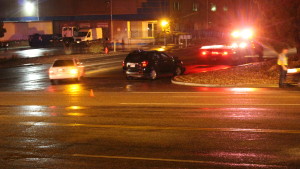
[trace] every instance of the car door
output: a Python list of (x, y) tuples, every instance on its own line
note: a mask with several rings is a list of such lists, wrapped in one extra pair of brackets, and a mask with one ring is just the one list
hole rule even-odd
[(78, 72), (79, 76), (84, 76), (84, 67), (81, 62), (77, 59), (74, 59), (73, 62), (74, 62), (74, 66), (78, 69), (79, 73)]
[(156, 69), (160, 74), (165, 74), (167, 71), (167, 67), (166, 69), (167, 63), (167, 58), (164, 56), (159, 52), (155, 52), (155, 54), (157, 59), (156, 66), (157, 64)]
[(163, 61), (164, 73), (173, 73), (174, 67), (174, 61), (173, 57), (170, 56), (164, 53), (160, 53), (161, 56)]

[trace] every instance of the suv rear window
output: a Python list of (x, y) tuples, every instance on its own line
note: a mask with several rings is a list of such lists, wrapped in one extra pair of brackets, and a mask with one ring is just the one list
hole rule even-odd
[(58, 60), (54, 62), (53, 67), (57, 67), (70, 66), (74, 66), (73, 60)]
[(149, 60), (149, 57), (150, 53), (146, 52), (135, 52), (131, 53), (126, 57), (125, 62), (141, 62), (147, 60)]

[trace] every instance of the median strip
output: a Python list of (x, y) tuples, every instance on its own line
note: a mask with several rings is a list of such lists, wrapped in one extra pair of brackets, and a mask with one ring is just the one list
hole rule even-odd
[(264, 168), (281, 168), (284, 166), (275, 165), (261, 164), (257, 164), (239, 163), (230, 163), (222, 162), (210, 161), (192, 160), (175, 159), (159, 158), (155, 158), (139, 157), (121, 156), (116, 156), (98, 155), (79, 154), (72, 154), (73, 157), (93, 158), (95, 158), (112, 159), (127, 160), (132, 160), (147, 161), (151, 161), (170, 162), (185, 163), (204, 164), (216, 165), (227, 166), (245, 167)]

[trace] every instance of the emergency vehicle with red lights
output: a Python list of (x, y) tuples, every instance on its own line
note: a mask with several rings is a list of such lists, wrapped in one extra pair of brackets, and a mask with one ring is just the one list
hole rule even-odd
[(211, 61), (215, 61), (219, 60), (226, 61), (233, 63), (241, 63), (246, 62), (251, 58), (256, 57), (262, 60), (263, 54), (263, 46), (253, 40), (254, 35), (254, 31), (252, 29), (248, 28), (246, 29), (240, 30), (236, 30), (231, 33), (230, 36), (225, 43), (221, 45), (219, 43), (218, 45), (202, 46), (199, 50), (199, 54), (201, 58), (207, 59)]

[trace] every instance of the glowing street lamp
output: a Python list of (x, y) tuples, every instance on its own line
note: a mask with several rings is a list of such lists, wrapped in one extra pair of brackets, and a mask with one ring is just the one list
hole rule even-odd
[(34, 2), (29, 1), (25, 1), (23, 8), (24, 14), (26, 16), (34, 16), (36, 8)]
[(31, 0), (26, 0), (23, 5), (23, 12), (24, 16), (37, 16), (39, 20), (38, 1), (39, 0), (29, 1)]
[(168, 21), (164, 20), (162, 20), (161, 23), (162, 28), (166, 27), (169, 23)]

